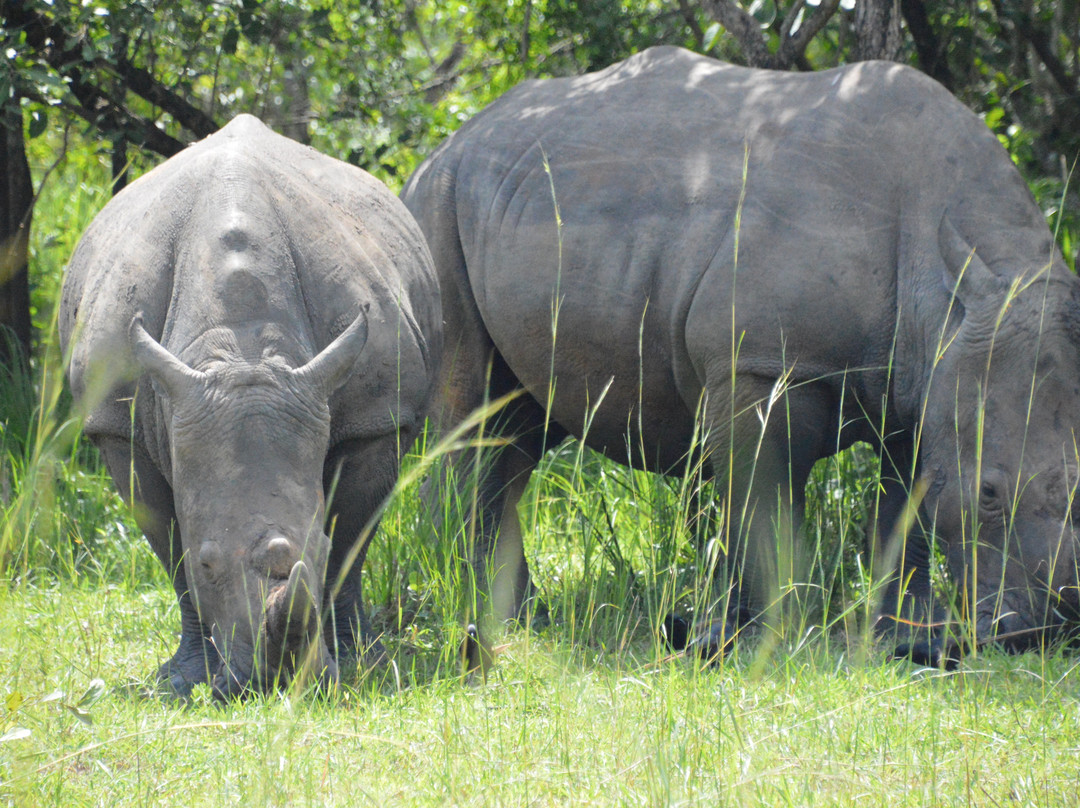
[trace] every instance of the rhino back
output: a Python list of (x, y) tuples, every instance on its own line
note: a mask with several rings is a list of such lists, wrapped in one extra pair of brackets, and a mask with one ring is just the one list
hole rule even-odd
[[(796, 367), (796, 380), (888, 364), (896, 324), (898, 276), (931, 262), (910, 249), (912, 267), (900, 267), (906, 223), (923, 220), (933, 233), (947, 209), (992, 266), (1030, 265), (1033, 245), (1049, 254), (1045, 224), (1022, 181), (989, 130), (945, 90), (918, 72), (890, 63), (866, 63), (809, 75), (735, 68), (676, 48), (653, 48), (599, 73), (575, 78), (529, 82), (510, 92), (454, 135), (405, 192), (428, 233), (456, 226), (473, 296), (493, 341), (525, 386), (544, 401), (551, 364), (553, 312), (557, 310), (554, 417), (573, 431), (580, 430), (583, 413), (608, 389), (592, 429), (598, 443), (623, 441), (629, 412), (641, 404), (643, 427), (675, 458), (706, 379), (726, 377), (736, 350), (740, 371), (777, 376), (783, 364)], [(848, 378), (874, 407), (884, 392), (885, 372)], [(431, 213), (418, 202), (451, 173), (452, 197)]]
[[(429, 388), (427, 367), (437, 352), (438, 293), (426, 244), (410, 215), (384, 186), (365, 173), (276, 134), (251, 116), (242, 117), (138, 179), (108, 204), (86, 231), (69, 265), (62, 295), (60, 318), (61, 339), (71, 354), (70, 377), (77, 397), (85, 393), (95, 371), (115, 376), (120, 396), (113, 395), (93, 413), (87, 430), (110, 431), (126, 428), (129, 415), (119, 403), (135, 375), (126, 333), (134, 313), (144, 311), (147, 329), (174, 353), (188, 361), (200, 336), (213, 328), (263, 319), (283, 326), (299, 344), (301, 353), (310, 358), (341, 332), (363, 307), (368, 307), (369, 339), (356, 374), (331, 402), (338, 439), (388, 431), (400, 401), (405, 421), (419, 419)], [(399, 367), (417, 369), (403, 375)]]

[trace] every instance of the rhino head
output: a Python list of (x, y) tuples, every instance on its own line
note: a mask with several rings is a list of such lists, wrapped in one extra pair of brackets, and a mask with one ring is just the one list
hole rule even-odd
[(329, 398), (348, 377), (367, 339), (366, 318), (362, 312), (342, 334), (309, 362), (298, 362), (304, 350), (289, 339), (287, 331), (263, 323), (211, 330), (198, 339), (197, 359), (188, 364), (150, 336), (137, 314), (128, 332), (136, 364), (152, 378), (167, 426), (173, 492), (189, 587), (202, 622), (208, 627), (223, 664), (212, 677), (213, 692), (222, 699), (250, 688), (263, 689), (290, 678), (303, 666), (325, 680), (337, 678), (336, 665), (324, 641), (320, 624), (330, 540), (324, 531), (323, 471), (330, 438)]
[(946, 220), (939, 237), (946, 264), (956, 270), (952, 327), (943, 330), (925, 404), (920, 463), (930, 484), (924, 504), (946, 555), (951, 576), (962, 597), (962, 614), (973, 621), (976, 642), (998, 641), (1013, 651), (1034, 647), (1053, 634), (1075, 629), (1080, 615), (1080, 491), (1080, 286), (1067, 270), (1051, 265), (1011, 282), (995, 276)]

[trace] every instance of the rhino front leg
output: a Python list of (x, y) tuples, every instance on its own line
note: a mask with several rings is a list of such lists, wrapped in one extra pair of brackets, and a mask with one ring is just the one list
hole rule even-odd
[(371, 666), (382, 662), (386, 655), (378, 634), (374, 632), (363, 605), (361, 575), (369, 544), (378, 526), (378, 520), (371, 521), (381, 504), (390, 493), (396, 480), (400, 463), (399, 446), (407, 447), (412, 439), (403, 432), (400, 442), (396, 434), (375, 439), (348, 441), (334, 448), (325, 466), (324, 486), (329, 495), (328, 525), (333, 527), (332, 541), (326, 573), (326, 603), (329, 619), (325, 622), (326, 642), (340, 663), (350, 654), (357, 654), (362, 665)]
[(913, 464), (913, 450), (908, 437), (885, 444), (882, 451), (881, 477), (874, 530), (868, 539), (874, 543), (870, 550), (879, 574), (884, 575), (887, 582), (875, 623), (875, 630), (880, 635), (905, 640), (932, 622), (930, 567), (930, 546), (924, 530), (921, 511), (910, 512), (919, 505), (914, 501), (912, 480), (918, 477)]
[(110, 475), (126, 502), (133, 505), (136, 520), (155, 554), (170, 576), (177, 597), (181, 619), (181, 637), (179, 646), (171, 658), (160, 666), (156, 679), (176, 696), (187, 697), (195, 684), (209, 682), (213, 674), (220, 666), (221, 660), (211, 640), (210, 630), (200, 619), (191, 598), (184, 569), (181, 539), (176, 521), (171, 488), (154, 466), (143, 448), (125, 439), (112, 436), (94, 436), (94, 442), (104, 459)]

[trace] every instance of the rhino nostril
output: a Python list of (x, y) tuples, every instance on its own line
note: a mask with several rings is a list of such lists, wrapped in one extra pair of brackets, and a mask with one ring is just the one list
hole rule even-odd
[(269, 540), (266, 547), (265, 556), (268, 578), (287, 578), (294, 564), (299, 558), (299, 554), (295, 551), (291, 542), (283, 537), (276, 537)]
[(213, 541), (204, 541), (200, 548), (198, 557), (200, 565), (208, 572), (213, 572), (220, 566), (223, 553), (219, 544)]

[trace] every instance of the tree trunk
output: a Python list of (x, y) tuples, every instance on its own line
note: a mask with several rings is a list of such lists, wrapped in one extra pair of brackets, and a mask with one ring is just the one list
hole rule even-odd
[(112, 143), (111, 159), (112, 179), (112, 194), (116, 195), (127, 186), (129, 172), (128, 149), (128, 139), (124, 136), (117, 136)]
[(22, 111), (16, 98), (0, 106), (0, 329), (9, 329), (10, 333), (0, 336), (0, 363), (10, 368), (15, 362), (29, 358), (31, 340), (31, 327), (29, 289), (27, 269), (30, 224), (33, 200), (33, 188), (25, 148)]
[(902, 42), (900, 22), (901, 18), (900, 0), (858, 0), (855, 7), (855, 23), (856, 43), (853, 53), (854, 60), (861, 61), (876, 59), (895, 60), (899, 53)]
[(955, 83), (947, 61), (945, 49), (931, 23), (924, 4), (921, 0), (901, 0), (901, 9), (918, 56), (918, 66), (926, 73), (938, 81), (953, 92)]

